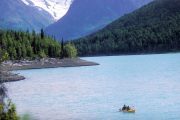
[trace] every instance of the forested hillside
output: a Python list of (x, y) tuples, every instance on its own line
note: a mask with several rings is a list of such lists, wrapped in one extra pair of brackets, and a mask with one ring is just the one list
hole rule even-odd
[(55, 58), (60, 57), (58, 58), (68, 57), (72, 57), (72, 52), (74, 57), (75, 54), (76, 56), (76, 51), (75, 47), (71, 44), (65, 44), (63, 43), (61, 44), (50, 37), (44, 35), (44, 33), (42, 29), (40, 34), (36, 34), (34, 31), (31, 33), (27, 31), (28, 32), (16, 31), (7, 30), (9, 31), (2, 31), (1, 29), (0, 34), (0, 54), (2, 51), (8, 53), (9, 57), (9, 59), (15, 60), (24, 59), (33, 59), (38, 58), (51, 57)]
[(115, 21), (100, 31), (89, 36), (76, 40), (74, 43), (78, 50), (80, 56), (96, 55), (100, 55), (123, 54), (128, 54), (151, 53), (156, 53), (169, 52), (180, 51), (180, 0), (155, 0), (155, 1), (137, 10), (130, 14), (128, 14)]

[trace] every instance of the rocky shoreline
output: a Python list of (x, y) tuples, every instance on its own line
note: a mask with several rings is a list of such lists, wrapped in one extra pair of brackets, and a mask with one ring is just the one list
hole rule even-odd
[(4, 71), (0, 73), (2, 79), (2, 76), (5, 83), (6, 82), (12, 82), (16, 81), (23, 80), (26, 78), (17, 74), (12, 73), (7, 71), (19, 70), (36, 69), (50, 68), (65, 67), (74, 67), (85, 66), (89, 66), (100, 65), (97, 63), (88, 61), (80, 59), (81, 58), (72, 58), (74, 59), (67, 58), (63, 59), (49, 58), (45, 58), (47, 59), (31, 60), (23, 60), (9, 61), (3, 62), (2, 66), (3, 70), (1, 71)]
[(2, 83), (9, 82), (13, 82), (23, 80), (25, 79), (25, 77), (18, 74), (13, 73), (8, 71), (1, 71), (0, 74), (0, 79)]

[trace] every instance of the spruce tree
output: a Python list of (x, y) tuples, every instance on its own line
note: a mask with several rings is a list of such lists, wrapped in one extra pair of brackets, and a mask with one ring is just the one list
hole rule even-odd
[(45, 30), (41, 29), (41, 39), (44, 39), (44, 31)]
[(64, 57), (64, 41), (62, 37), (61, 46), (61, 54), (60, 55), (62, 60)]

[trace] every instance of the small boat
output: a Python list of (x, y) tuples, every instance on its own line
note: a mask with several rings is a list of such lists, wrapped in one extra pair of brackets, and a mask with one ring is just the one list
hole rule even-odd
[(132, 109), (126, 110), (119, 109), (120, 112), (129, 113), (135, 113), (136, 111), (137, 110), (130, 108)]

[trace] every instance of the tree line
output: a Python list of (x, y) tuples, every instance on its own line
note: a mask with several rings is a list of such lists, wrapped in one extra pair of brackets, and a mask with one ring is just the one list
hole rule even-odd
[(22, 31), (4, 30), (0, 30), (0, 48), (1, 50), (6, 52), (9, 55), (9, 59), (14, 60), (27, 59), (31, 59), (48, 57), (57, 58), (72, 57), (76, 57), (77, 55), (77, 51), (74, 45), (70, 43), (65, 43), (64, 44), (63, 39), (61, 43), (57, 42), (56, 40), (51, 37), (45, 35), (43, 29), (42, 29), (40, 33), (35, 33), (35, 31), (30, 32), (28, 31), (24, 32)]

